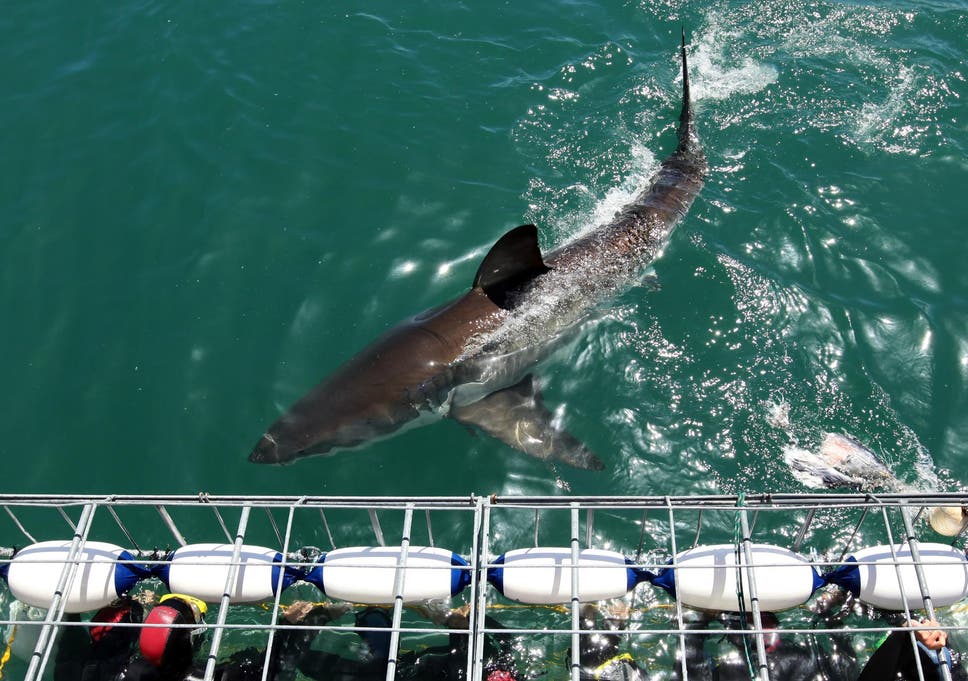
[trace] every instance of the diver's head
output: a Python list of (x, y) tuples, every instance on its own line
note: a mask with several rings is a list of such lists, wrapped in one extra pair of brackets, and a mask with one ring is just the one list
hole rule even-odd
[(92, 650), (95, 655), (105, 657), (128, 649), (138, 636), (138, 628), (118, 625), (142, 623), (143, 611), (141, 604), (129, 598), (123, 597), (97, 611), (91, 620), (90, 636), (92, 643)]
[(486, 673), (485, 677), (486, 681), (517, 681), (518, 677), (512, 669), (501, 666), (502, 667), (495, 667)]
[(200, 644), (203, 631), (195, 626), (203, 623), (207, 607), (203, 601), (183, 594), (168, 594), (161, 598), (158, 605), (148, 614), (140, 634), (139, 645), (143, 657), (157, 667), (168, 670), (186, 669), (190, 666), (196, 647)]

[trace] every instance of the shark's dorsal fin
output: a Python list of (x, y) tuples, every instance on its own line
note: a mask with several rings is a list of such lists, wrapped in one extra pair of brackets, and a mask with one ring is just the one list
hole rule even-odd
[(514, 228), (501, 237), (490, 250), (480, 265), (473, 284), (475, 288), (481, 288), (488, 297), (497, 305), (503, 308), (509, 307), (508, 293), (515, 288), (549, 271), (542, 258), (537, 238), (537, 229), (532, 223)]

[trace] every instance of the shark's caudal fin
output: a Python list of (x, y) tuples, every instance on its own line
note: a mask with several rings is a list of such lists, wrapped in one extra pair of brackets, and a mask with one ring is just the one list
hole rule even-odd
[(515, 385), (493, 393), (478, 401), (468, 405), (452, 408), (449, 415), (461, 423), (476, 426), (488, 434), (525, 453), (540, 459), (558, 461), (579, 468), (591, 470), (602, 470), (604, 466), (600, 459), (571, 434), (554, 425), (554, 415), (545, 408), (539, 394), (535, 392), (531, 374)]
[(691, 148), (697, 144), (693, 122), (687, 56), (685, 31), (683, 27), (682, 32), (681, 52), (683, 84), (682, 103), (678, 133), (679, 147), (677, 151), (684, 151)]

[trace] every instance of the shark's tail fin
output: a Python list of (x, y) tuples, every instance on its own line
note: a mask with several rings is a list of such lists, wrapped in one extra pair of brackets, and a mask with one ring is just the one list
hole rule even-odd
[(683, 81), (682, 106), (678, 131), (679, 144), (677, 151), (681, 153), (695, 152), (699, 145), (694, 129), (687, 58), (685, 30), (683, 26), (682, 31), (681, 53)]

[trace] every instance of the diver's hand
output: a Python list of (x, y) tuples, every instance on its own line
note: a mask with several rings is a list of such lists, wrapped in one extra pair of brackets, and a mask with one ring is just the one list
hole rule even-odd
[(911, 620), (905, 623), (905, 626), (912, 627), (923, 627), (915, 631), (915, 638), (931, 650), (939, 651), (946, 645), (947, 637), (947, 633), (940, 629), (940, 623), (935, 620), (922, 619), (918, 621)]

